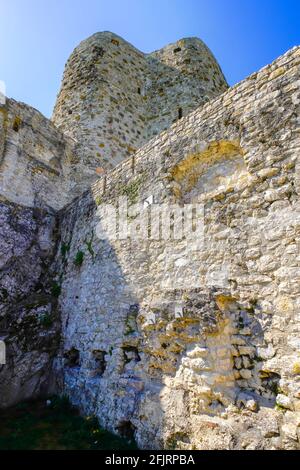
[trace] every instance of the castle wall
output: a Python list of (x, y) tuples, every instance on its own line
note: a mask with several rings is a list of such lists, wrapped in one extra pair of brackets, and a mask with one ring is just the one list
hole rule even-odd
[(52, 374), (52, 364), (60, 339), (60, 323), (57, 308), (57, 292), (53, 283), (50, 267), (56, 248), (57, 230), (56, 211), (72, 200), (79, 186), (73, 171), (77, 162), (73, 152), (73, 143), (62, 135), (51, 122), (31, 107), (7, 98), (5, 103), (0, 107), (0, 309), (0, 338), (6, 344), (6, 364), (0, 366), (0, 406), (5, 407), (24, 400), (47, 394), (55, 389), (55, 379)]
[(148, 119), (147, 140), (167, 129), (179, 119), (179, 111), (184, 117), (201, 105), (225, 91), (228, 87), (221, 69), (211, 52), (203, 42), (197, 38), (189, 38), (180, 40), (146, 56), (149, 68), (149, 74), (148, 85), (145, 91), (148, 105), (147, 113)]
[[(114, 34), (99, 34), (82, 44), (68, 62), (73, 71), (69, 77), (66, 69), (67, 92), (71, 94), (73, 102), (63, 109), (61, 130), (36, 110), (25, 104), (7, 98), (0, 106), (0, 214), (1, 221), (0, 236), (0, 339), (5, 341), (7, 352), (6, 364), (0, 370), (1, 397), (0, 406), (9, 406), (21, 400), (48, 393), (56, 387), (56, 379), (52, 374), (52, 363), (60, 339), (60, 325), (57, 307), (59, 284), (54, 282), (50, 265), (56, 249), (58, 230), (56, 212), (83, 193), (98, 176), (92, 164), (89, 145), (96, 145), (97, 153), (103, 149), (117, 164), (125, 155), (129, 155), (147, 139), (147, 121), (149, 102), (145, 94), (148, 84), (146, 56)], [(67, 132), (72, 122), (77, 124), (79, 119), (81, 132)], [(101, 160), (101, 154), (96, 154), (96, 168)], [(82, 115), (76, 114), (81, 103), (83, 103)], [(165, 66), (159, 73), (169, 73), (169, 67)], [(64, 96), (59, 102), (71, 97)], [(177, 76), (176, 87), (180, 80)], [(92, 115), (96, 112), (96, 120)]]
[(89, 187), (90, 175), (77, 155), (74, 141), (61, 133), (51, 122), (35, 109), (25, 104), (6, 98), (6, 103), (0, 106), (0, 196), (15, 203), (28, 207), (36, 207), (57, 210), (62, 208)]
[[(61, 241), (54, 268), (60, 275), (62, 293), (59, 299), (62, 319), (63, 345), (56, 367), (64, 372), (64, 388), (71, 400), (87, 414), (96, 414), (103, 425), (123, 435), (135, 435), (140, 447), (194, 449), (299, 449), (300, 404), (299, 399), (299, 180), (298, 176), (299, 126), (299, 48), (294, 48), (275, 62), (181, 120), (146, 145), (95, 184), (90, 191), (60, 213)], [(112, 236), (99, 240), (99, 231), (105, 220), (103, 211), (106, 203), (114, 204), (120, 196), (127, 196), (129, 205), (141, 200), (145, 213), (154, 204), (198, 204), (203, 210), (203, 239), (144, 239), (149, 228), (137, 227), (143, 221), (131, 211), (126, 218), (133, 232), (141, 235), (117, 241)]]

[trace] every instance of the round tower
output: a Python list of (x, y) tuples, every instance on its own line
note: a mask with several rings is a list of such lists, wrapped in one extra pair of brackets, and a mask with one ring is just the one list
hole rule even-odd
[(105, 170), (113, 167), (133, 153), (155, 135), (168, 128), (171, 124), (208, 100), (226, 90), (227, 84), (220, 68), (212, 54), (202, 41), (196, 38), (183, 39), (150, 54), (144, 54), (115, 34), (108, 32), (100, 32), (83, 41), (75, 49), (66, 64), (62, 84), (53, 113), (53, 122), (64, 132), (78, 141), (78, 155), (81, 159), (87, 173), (93, 178)]
[(148, 115), (150, 119), (150, 124), (147, 136), (151, 137), (168, 128), (175, 122), (209, 100), (226, 91), (228, 85), (220, 67), (215, 58), (207, 46), (199, 38), (184, 38), (146, 56), (151, 75), (151, 84), (148, 91), (150, 105), (148, 111)]

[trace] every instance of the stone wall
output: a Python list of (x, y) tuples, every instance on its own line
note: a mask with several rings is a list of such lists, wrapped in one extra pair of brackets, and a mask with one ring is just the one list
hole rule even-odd
[(5, 104), (0, 105), (0, 196), (18, 204), (29, 207), (49, 208), (59, 210), (90, 186), (90, 173), (77, 156), (75, 142), (61, 133), (51, 122), (35, 109), (25, 104), (7, 98)]
[[(152, 56), (152, 72), (156, 74), (151, 80), (146, 79), (148, 67), (146, 56), (123, 40), (110, 33), (100, 33), (82, 43), (69, 60), (72, 70), (70, 79), (66, 68), (66, 77), (56, 109), (63, 132), (31, 106), (8, 99), (2, 99), (0, 107), (0, 216), (1, 220), (0, 237), (0, 338), (5, 340), (7, 348), (7, 362), (0, 370), (1, 395), (0, 406), (8, 406), (21, 400), (48, 393), (56, 387), (52, 371), (52, 363), (59, 343), (60, 323), (57, 308), (57, 296), (59, 292), (59, 282), (54, 282), (50, 265), (56, 249), (58, 229), (56, 212), (83, 193), (98, 176), (89, 158), (89, 145), (95, 142), (98, 150), (105, 147), (112, 160), (120, 147), (127, 156), (145, 141), (147, 130), (143, 131), (143, 126), (148, 117), (150, 106), (145, 91), (149, 85), (155, 94), (154, 80), (168, 81), (169, 66), (163, 64), (167, 59), (167, 53), (161, 62)], [(215, 69), (200, 80), (219, 73), (221, 77), (218, 81), (206, 84), (210, 96), (227, 85), (209, 51), (199, 40), (188, 41), (184, 49), (190, 49), (177, 57), (190, 56), (192, 50), (200, 49), (202, 65), (188, 67), (190, 71), (203, 69), (206, 63)], [(169, 93), (169, 101), (178, 95), (197, 96), (198, 91), (192, 92), (188, 90), (188, 80), (194, 86), (196, 81), (187, 75), (184, 67), (177, 59), (179, 70), (169, 77), (176, 92)], [(74, 108), (77, 102), (83, 105), (80, 124)], [(191, 105), (191, 97), (182, 99), (186, 113)], [(63, 103), (66, 87), (73, 95), (67, 99), (67, 108)], [(84, 132), (78, 133), (66, 132), (73, 124)], [(130, 125), (131, 129), (125, 140), (121, 134)], [(91, 117), (91, 108), (97, 109), (97, 120)], [(86, 144), (85, 139), (91, 125), (93, 130)], [(102, 123), (107, 123), (109, 128), (104, 136)], [(95, 139), (95, 133), (101, 133), (101, 142)], [(105, 62), (101, 61), (105, 51)], [(204, 93), (200, 90), (201, 100)]]
[(95, 176), (105, 169), (111, 169), (164, 129), (168, 129), (176, 120), (227, 89), (227, 84), (220, 68), (212, 54), (202, 41), (196, 38), (183, 39), (151, 54), (144, 54), (118, 36), (107, 31), (95, 34), (80, 44), (71, 55), (66, 65), (62, 85), (53, 114), (53, 121), (61, 131), (78, 141), (78, 154)]
[(53, 125), (37, 111), (26, 105), (7, 98), (0, 108), (0, 296), (0, 339), (6, 342), (6, 365), (0, 365), (0, 407), (6, 407), (26, 399), (49, 393), (55, 389), (55, 379), (52, 373), (52, 364), (60, 339), (60, 322), (57, 307), (57, 296), (49, 269), (56, 249), (57, 229), (55, 210), (62, 207), (69, 201), (68, 190), (72, 185), (65, 180), (69, 174), (65, 167), (72, 146)]
[(57, 305), (57, 296), (59, 292), (49, 272), (51, 261), (54, 255), (56, 246), (56, 219), (55, 214), (40, 208), (33, 208), (22, 206), (1, 198), (0, 203), (0, 218), (1, 222), (0, 241), (0, 339), (4, 341), (6, 346), (6, 365), (0, 365), (0, 408), (55, 391), (56, 380), (52, 373), (52, 365), (60, 340), (60, 320)]
[[(294, 48), (272, 64), (179, 121), (146, 145), (95, 184), (88, 192), (60, 213), (61, 240), (54, 267), (61, 285), (60, 303), (63, 337), (62, 348), (56, 367), (64, 372), (64, 390), (85, 414), (96, 414), (103, 425), (126, 436), (134, 434), (140, 447), (194, 449), (299, 449), (300, 402), (299, 381), (299, 180), (298, 176), (299, 128), (299, 76), (300, 48)], [(177, 238), (147, 238), (143, 221), (152, 205), (163, 204), (200, 204), (204, 211), (204, 241)], [(125, 239), (98, 239), (106, 203), (116, 204), (120, 196), (127, 196), (130, 208), (127, 219), (131, 232), (141, 235)], [(136, 201), (142, 201), (143, 219), (133, 212)]]

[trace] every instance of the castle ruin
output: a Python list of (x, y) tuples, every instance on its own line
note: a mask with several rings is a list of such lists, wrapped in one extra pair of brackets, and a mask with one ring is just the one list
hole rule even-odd
[[(27, 105), (8, 99), (0, 106), (0, 339), (6, 344), (6, 364), (0, 366), (0, 407), (7, 407), (26, 399), (62, 392), (86, 415), (96, 415), (102, 426), (126, 437), (134, 437), (141, 449), (300, 449), (300, 372), (299, 301), (300, 281), (299, 248), (300, 236), (299, 163), (300, 47), (295, 47), (271, 64), (230, 89), (216, 60), (203, 42), (196, 38), (183, 39), (151, 54), (143, 54), (117, 35), (103, 31), (82, 42), (69, 58), (51, 121)], [(201, 208), (202, 239), (176, 235), (174, 214), (170, 217), (172, 237), (151, 236), (142, 223), (153, 207)], [(99, 237), (107, 205), (118, 208), (125, 197), (128, 205), (126, 223), (130, 235)]]

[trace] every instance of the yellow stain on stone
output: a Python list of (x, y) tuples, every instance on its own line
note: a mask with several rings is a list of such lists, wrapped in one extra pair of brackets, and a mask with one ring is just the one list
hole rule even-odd
[(297, 362), (293, 364), (293, 366), (292, 370), (294, 375), (300, 375), (300, 362)]
[[(213, 164), (223, 159), (235, 157), (244, 154), (243, 150), (240, 146), (238, 141), (232, 141), (222, 140), (220, 141), (215, 141), (210, 143), (204, 151), (189, 155), (171, 170), (171, 177), (175, 182), (180, 183), (185, 182), (186, 191), (192, 189), (201, 174)], [(181, 188), (175, 186), (174, 190), (175, 196), (180, 196), (181, 192)]]
[(279, 296), (274, 302), (276, 310), (280, 311), (278, 312), (289, 313), (293, 313), (294, 311), (294, 303), (292, 299), (287, 296)]
[(8, 114), (7, 109), (3, 107), (0, 107), (0, 113), (1, 113), (3, 117), (2, 119), (2, 123), (5, 134), (6, 135), (7, 128)]
[(127, 145), (127, 151), (130, 153), (134, 153), (138, 150), (136, 148), (129, 145)]
[(3, 107), (0, 107), (0, 112), (6, 119), (8, 112), (7, 114), (7, 109)]
[(275, 70), (270, 74), (269, 79), (270, 80), (276, 79), (277, 78), (282, 75), (286, 72), (286, 69), (283, 67), (279, 67), (279, 68)]

